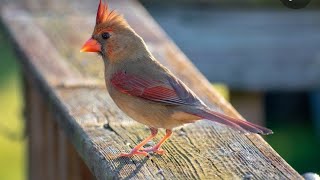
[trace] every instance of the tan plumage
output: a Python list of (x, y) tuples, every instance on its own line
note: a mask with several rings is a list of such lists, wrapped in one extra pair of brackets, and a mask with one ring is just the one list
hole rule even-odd
[[(121, 154), (124, 156), (131, 156), (135, 154), (141, 154), (145, 155), (149, 152), (163, 153), (160, 147), (164, 141), (170, 137), (173, 128), (187, 123), (191, 123), (204, 118), (213, 121), (227, 125), (239, 131), (266, 134), (273, 133), (270, 130), (239, 119), (235, 119), (211, 110), (182, 82), (156, 60), (148, 50), (143, 40), (129, 25), (123, 17), (114, 11), (109, 11), (107, 6), (100, 1), (97, 14), (96, 23), (92, 36), (83, 47), (81, 51), (90, 52), (97, 52), (102, 55), (105, 66), (105, 74), (106, 86), (110, 95), (119, 108), (130, 117), (135, 120), (150, 127), (151, 131), (151, 135), (138, 145), (128, 154)], [(157, 134), (158, 128), (165, 128), (167, 133), (165, 137), (155, 146), (145, 150), (143, 146)]]

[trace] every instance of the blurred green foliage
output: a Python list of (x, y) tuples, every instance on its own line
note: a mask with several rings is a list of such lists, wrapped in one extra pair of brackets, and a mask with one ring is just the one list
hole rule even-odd
[(266, 139), (271, 146), (296, 170), (301, 174), (308, 172), (314, 172), (320, 174), (320, 153), (319, 155), (320, 140), (316, 133), (316, 129), (310, 124), (306, 124), (296, 123), (282, 123), (274, 124), (270, 127), (275, 133), (266, 137)]
[(20, 138), (17, 139), (16, 136), (21, 136), (23, 133), (22, 108), (22, 99), (20, 89), (20, 85), (19, 81), (18, 74), (17, 62), (14, 55), (12, 46), (10, 44), (8, 39), (4, 33), (2, 25), (0, 28), (0, 100), (1, 98), (0, 105), (0, 151), (0, 180), (17, 180), (26, 179), (26, 175), (25, 146), (25, 140)]
[(230, 100), (230, 96), (229, 92), (230, 94), (228, 87), (226, 85), (219, 83), (214, 83), (213, 85), (216, 91), (222, 95), (225, 99), (229, 101)]

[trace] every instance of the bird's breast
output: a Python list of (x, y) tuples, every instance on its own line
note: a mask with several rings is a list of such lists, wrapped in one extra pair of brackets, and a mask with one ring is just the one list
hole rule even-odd
[(134, 120), (150, 127), (159, 128), (172, 129), (176, 127), (180, 126), (186, 123), (190, 123), (195, 121), (199, 119), (199, 118), (187, 113), (181, 111), (173, 106), (165, 106), (160, 103), (156, 103), (137, 97), (126, 94), (119, 91), (115, 88), (111, 86), (109, 86), (108, 90), (111, 97), (117, 106), (127, 115)]

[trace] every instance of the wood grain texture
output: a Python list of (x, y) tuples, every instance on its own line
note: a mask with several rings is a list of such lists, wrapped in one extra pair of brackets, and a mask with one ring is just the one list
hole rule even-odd
[[(46, 142), (45, 135), (46, 137), (45, 128), (45, 123), (44, 118), (46, 113), (47, 113), (45, 104), (45, 100), (38, 94), (40, 94), (39, 89), (33, 89), (30, 93), (30, 118), (28, 123), (29, 125), (29, 134), (28, 132), (29, 143), (28, 160), (29, 164), (28, 169), (29, 167), (29, 178), (36, 180), (41, 180), (46, 178), (46, 162), (45, 160), (47, 156), (46, 153)], [(30, 86), (34, 86), (34, 84), (30, 82)]]
[(58, 129), (56, 121), (52, 118), (54, 118), (54, 115), (52, 113), (49, 106), (48, 112), (44, 118), (44, 119), (46, 122), (45, 132), (46, 134), (47, 139), (46, 140), (47, 146), (47, 150), (46, 154), (47, 156), (46, 163), (47, 175), (46, 179), (49, 180), (56, 180), (58, 176), (59, 173), (58, 168)]
[[(246, 135), (240, 134), (222, 125), (210, 123), (204, 121), (189, 125), (175, 131), (173, 136), (163, 147), (168, 153), (163, 156), (154, 155), (150, 158), (139, 157), (127, 158), (117, 158), (120, 152), (129, 151), (132, 147), (149, 134), (148, 130), (142, 125), (131, 120), (118, 109), (108, 95), (106, 90), (101, 88), (103, 65), (97, 56), (79, 53), (80, 46), (90, 36), (94, 23), (96, 4), (91, 2), (80, 1), (70, 1), (69, 8), (64, 14), (57, 13), (53, 10), (49, 13), (40, 11), (32, 13), (23, 11), (21, 8), (8, 5), (3, 8), (1, 17), (22, 56), (21, 61), (26, 74), (30, 74), (36, 82), (33, 86), (45, 95), (45, 102), (51, 106), (53, 118), (66, 135), (90, 170), (97, 179), (206, 179), (301, 179), (300, 175), (293, 169), (258, 135)], [(109, 5), (125, 15), (131, 25), (145, 40), (149, 48), (160, 62), (169, 68), (208, 104), (214, 109), (235, 117), (242, 117), (212, 87), (205, 78), (165, 34), (144, 9), (135, 1), (124, 1), (110, 0)], [(63, 161), (67, 145), (59, 140), (58, 158)], [(154, 141), (158, 141), (165, 133), (161, 132)], [(22, 27), (26, 33), (22, 36), (19, 32)], [(69, 177), (65, 174), (61, 174), (61, 180)], [(68, 165), (60, 164), (64, 168), (68, 169)], [(64, 135), (59, 135), (59, 139), (64, 139)], [(34, 46), (30, 45), (30, 37)], [(40, 32), (40, 36), (35, 35)], [(70, 78), (72, 83), (68, 83)], [(41, 46), (37, 45), (42, 42)]]
[(62, 180), (68, 180), (68, 170), (67, 165), (68, 167), (68, 163), (67, 158), (68, 160), (67, 153), (67, 138), (64, 132), (63, 133), (63, 129), (59, 128), (58, 131), (58, 161), (58, 170), (57, 179)]

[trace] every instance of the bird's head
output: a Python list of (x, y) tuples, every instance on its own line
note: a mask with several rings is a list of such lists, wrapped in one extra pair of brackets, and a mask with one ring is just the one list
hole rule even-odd
[(93, 32), (91, 38), (82, 46), (81, 52), (95, 52), (102, 55), (103, 59), (113, 62), (123, 59), (130, 58), (133, 56), (138, 56), (146, 50), (145, 45), (141, 37), (136, 34), (135, 32), (129, 25), (122, 15), (113, 10), (111, 12), (108, 8), (108, 5), (104, 3), (100, 0), (97, 12), (96, 19), (96, 24)]

